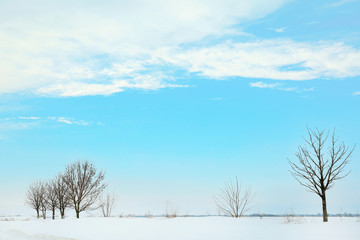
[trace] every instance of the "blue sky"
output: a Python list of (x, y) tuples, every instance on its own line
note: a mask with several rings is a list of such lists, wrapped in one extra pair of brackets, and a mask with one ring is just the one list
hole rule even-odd
[[(360, 1), (288, 1), (284, 0), (268, 1), (151, 1), (67, 1), (0, 1), (0, 191), (0, 214), (25, 213), (31, 212), (24, 204), (24, 194), (29, 183), (38, 179), (49, 179), (64, 168), (66, 164), (79, 159), (88, 159), (106, 171), (109, 186), (119, 194), (118, 212), (142, 214), (149, 210), (155, 213), (164, 213), (167, 201), (181, 213), (217, 213), (213, 199), (226, 179), (237, 176), (257, 194), (254, 211), (282, 214), (292, 209), (296, 212), (317, 213), (321, 211), (319, 198), (299, 186), (289, 173), (288, 158), (292, 159), (306, 132), (306, 127), (332, 129), (336, 127), (338, 135), (349, 145), (360, 143), (360, 83), (360, 20), (357, 15), (360, 10)], [(352, 190), (360, 184), (360, 152), (356, 148), (349, 168), (353, 172), (328, 192), (329, 212), (349, 211), (354, 212), (360, 210), (360, 192)]]

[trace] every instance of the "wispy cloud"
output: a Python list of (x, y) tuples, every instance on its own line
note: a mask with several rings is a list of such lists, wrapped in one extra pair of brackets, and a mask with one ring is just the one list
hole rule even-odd
[(188, 87), (187, 85), (173, 84), (167, 82), (161, 79), (151, 76), (143, 76), (143, 78), (136, 77), (130, 80), (119, 80), (113, 81), (109, 83), (99, 84), (80, 82), (67, 82), (50, 85), (41, 88), (37, 90), (37, 94), (48, 96), (75, 97), (83, 96), (106, 95), (110, 95), (115, 93), (124, 91), (124, 89), (128, 88), (146, 90), (157, 90), (163, 88), (169, 88)]
[(295, 91), (298, 89), (294, 87), (286, 87), (284, 88), (277, 88), (280, 90), (288, 92)]
[[(35, 5), (18, 0), (1, 3), (0, 12), (0, 66), (0, 93), (11, 92), (28, 91), (43, 95), (62, 96), (108, 95), (120, 92), (127, 88), (150, 90), (171, 87), (178, 87), (182, 85), (169, 80), (172, 76), (159, 79), (148, 64), (159, 48), (171, 48), (176, 49), (179, 45), (198, 41), (209, 36), (221, 36), (225, 34), (239, 34), (231, 27), (236, 24), (263, 17), (279, 8), (290, 0), (275, 0), (270, 4), (265, 0), (244, 1), (228, 0), (220, 1), (186, 0), (182, 1), (172, 0), (164, 1), (128, 0), (106, 4), (94, 1), (74, 5), (73, 1), (65, 0), (49, 4), (44, 0)], [(58, 17), (55, 23), (53, 15)], [(158, 65), (155, 69), (162, 66)]]
[(262, 88), (274, 88), (278, 86), (279, 85), (278, 83), (272, 84), (270, 84), (262, 82), (252, 82), (249, 84), (251, 87)]
[(67, 97), (83, 96), (100, 95), (109, 95), (114, 93), (124, 91), (113, 83), (105, 84), (99, 84), (79, 82), (66, 82), (62, 83), (51, 84), (47, 86), (43, 87), (36, 91), (41, 95), (47, 95)]
[(42, 118), (39, 117), (18, 117), (19, 119), (32, 120), (37, 120)]
[(360, 91), (357, 91), (352, 94), (355, 96), (360, 95)]
[(287, 29), (287, 27), (285, 27), (281, 28), (275, 29), (276, 32), (281, 33), (285, 32), (285, 29)]
[(287, 87), (282, 84), (278, 83), (265, 83), (260, 81), (258, 82), (251, 82), (248, 84), (252, 87), (266, 89), (264, 88), (273, 89), (289, 92), (294, 92), (292, 91), (299, 93), (310, 92), (314, 91), (314, 88), (309, 88), (301, 89), (294, 87)]
[(283, 27), (279, 28), (270, 28), (268, 29), (274, 31), (278, 33), (282, 33), (286, 31), (285, 30), (288, 28), (286, 27)]
[[(321, 78), (340, 78), (351, 77), (360, 75), (360, 49), (345, 45), (342, 43), (326, 43), (322, 42), (314, 43), (302, 43), (284, 39), (276, 39), (251, 42), (227, 42), (212, 46), (200, 48), (195, 48), (176, 53), (163, 51), (157, 56), (160, 58), (175, 65), (185, 67), (188, 71), (212, 78), (236, 77), (253, 78), (261, 78), (279, 80), (307, 80)], [(287, 66), (297, 66), (294, 68), (287, 68)]]
[(100, 122), (95, 123), (91, 121), (77, 120), (73, 118), (67, 117), (56, 117), (52, 116), (46, 117), (33, 117), (35, 116), (28, 117), (20, 116), (18, 117), (12, 117), (4, 118), (0, 119), (0, 128), (13, 129), (26, 129), (40, 126), (50, 121), (51, 122), (56, 122), (71, 125), (88, 126), (93, 124), (100, 125), (104, 126), (104, 124)]
[[(204, 38), (220, 36), (234, 36), (239, 34), (239, 29), (234, 29), (235, 25), (263, 17), (287, 3), (290, 0), (275, 0), (270, 3), (265, 0), (243, 1), (230, 0), (218, 1), (187, 0), (151, 1), (142, 0), (114, 2), (111, 7), (93, 1), (81, 7), (73, 5), (71, 1), (65, 0), (60, 3), (32, 5), (19, 0), (2, 3), (0, 10), (0, 58), (0, 93), (25, 91), (44, 96), (72, 97), (115, 94), (127, 89), (152, 90), (166, 88), (187, 87), (180, 82), (175, 74), (164, 69), (179, 69), (188, 75), (196, 74), (215, 79), (222, 79), (227, 77), (260, 78), (279, 80), (307, 80), (321, 78), (342, 78), (360, 75), (360, 49), (340, 43), (327, 42), (298, 42), (283, 38), (255, 40), (251, 38), (242, 42), (234, 42), (227, 39), (204, 45), (197, 44)], [(286, 26), (272, 30), (281, 33), (285, 31)], [(297, 65), (297, 69), (283, 69), (290, 65)], [(54, 24), (53, 15), (58, 16), (58, 21)], [(342, 1), (337, 4), (349, 1)]]
[(1, 121), (0, 119), (0, 128), (2, 131), (21, 130), (29, 129), (33, 128), (38, 127), (40, 123), (39, 122), (35, 122), (13, 121)]
[(78, 121), (71, 118), (61, 117), (57, 118), (58, 123), (59, 122), (62, 122), (67, 124), (71, 124), (69, 125), (73, 124), (83, 126), (87, 126), (90, 124), (87, 122), (82, 120)]
[(290, 92), (291, 91), (296, 91), (297, 89), (298, 88), (290, 87), (281, 87), (282, 85), (278, 83), (273, 83), (273, 84), (261, 82), (261, 81), (259, 82), (251, 82), (248, 84), (252, 87), (259, 88), (263, 88), (263, 89), (267, 88), (272, 89), (276, 89), (278, 90)]
[(306, 88), (298, 91), (301, 92), (311, 92), (315, 91), (315, 88), (313, 87), (311, 88)]

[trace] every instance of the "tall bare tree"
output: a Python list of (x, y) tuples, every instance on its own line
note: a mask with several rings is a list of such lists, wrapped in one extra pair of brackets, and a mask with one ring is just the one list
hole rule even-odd
[(42, 200), (43, 200), (41, 195), (42, 193), (42, 183), (39, 181), (38, 181), (31, 184), (30, 185), (27, 191), (26, 196), (26, 204), (32, 208), (36, 210), (37, 216), (37, 218), (40, 218), (40, 211)]
[(106, 187), (106, 184), (103, 183), (104, 177), (104, 173), (101, 171), (97, 171), (93, 164), (92, 164), (87, 161), (78, 161), (74, 163), (67, 166), (64, 175), (64, 182), (66, 183), (68, 190), (68, 195), (71, 200), (71, 203), (74, 208), (76, 213), (76, 217), (79, 218), (81, 212), (87, 210), (93, 210), (92, 206), (98, 201), (99, 197), (103, 191)]
[(69, 197), (68, 190), (68, 188), (64, 180), (64, 178), (62, 174), (58, 174), (60, 175), (57, 175), (54, 181), (55, 181), (55, 185), (54, 190), (57, 200), (57, 206), (55, 206), (59, 209), (62, 220), (63, 219), (65, 218), (65, 209), (71, 206), (71, 201)]
[(318, 195), (322, 199), (323, 222), (327, 222), (328, 220), (326, 197), (326, 191), (333, 187), (336, 180), (342, 179), (348, 175), (351, 171), (344, 172), (346, 165), (348, 165), (350, 158), (355, 148), (356, 147), (350, 148), (342, 142), (339, 142), (334, 130), (329, 144), (327, 144), (329, 135), (329, 131), (321, 130), (312, 130), (308, 128), (307, 131), (308, 137), (304, 138), (306, 143), (304, 146), (299, 146), (296, 155), (298, 161), (296, 162), (288, 161), (291, 167), (290, 171), (297, 181), (309, 191)]
[(100, 200), (100, 207), (102, 211), (103, 216), (106, 217), (110, 217), (113, 209), (114, 209), (116, 202), (116, 198), (117, 200), (115, 193), (107, 193), (106, 195), (101, 197)]
[(47, 204), (46, 187), (46, 183), (42, 181), (40, 181), (38, 182), (39, 186), (39, 190), (38, 194), (40, 203), (40, 210), (42, 213), (43, 220), (44, 219), (46, 219)]
[(50, 181), (46, 183), (46, 194), (45, 192), (46, 199), (47, 209), (51, 211), (52, 211), (52, 218), (54, 221), (55, 217), (55, 212), (58, 205), (58, 199), (57, 197), (55, 187), (56, 189), (56, 181), (54, 180), (50, 180)]
[(225, 182), (224, 186), (221, 190), (221, 192), (218, 197), (214, 198), (216, 203), (219, 211), (229, 216), (233, 217), (238, 218), (244, 215), (250, 208), (250, 204), (256, 195), (251, 192), (251, 187), (246, 188), (243, 192), (241, 184), (236, 176), (234, 183), (231, 179), (227, 182)]

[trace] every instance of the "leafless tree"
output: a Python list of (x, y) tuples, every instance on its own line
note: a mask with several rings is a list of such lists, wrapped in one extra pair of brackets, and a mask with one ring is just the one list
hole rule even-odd
[(102, 211), (104, 217), (110, 217), (113, 209), (114, 209), (116, 202), (116, 198), (117, 200), (115, 193), (107, 193), (106, 195), (101, 197), (100, 200), (100, 207)]
[(55, 212), (58, 205), (58, 199), (56, 193), (56, 184), (57, 184), (55, 180), (50, 180), (50, 181), (46, 183), (46, 191), (45, 195), (46, 197), (46, 201), (47, 209), (51, 211), (52, 211), (52, 218), (54, 221), (55, 217)]
[(221, 190), (221, 192), (218, 197), (214, 198), (216, 203), (219, 211), (223, 213), (228, 216), (238, 218), (244, 215), (250, 208), (249, 206), (256, 195), (251, 192), (251, 186), (242, 191), (242, 187), (236, 176), (234, 183), (231, 179), (223, 185), (225, 186)]
[(42, 182), (44, 181), (39, 181), (39, 196), (40, 206), (40, 210), (42, 213), (43, 220), (44, 219), (46, 219), (47, 204), (46, 187), (46, 183)]
[(37, 218), (40, 218), (40, 210), (44, 219), (46, 218), (46, 210), (47, 206), (46, 191), (46, 185), (43, 181), (39, 181), (32, 183), (29, 187), (26, 196), (26, 204), (36, 210), (37, 214)]
[(55, 181), (55, 185), (54, 190), (57, 200), (57, 206), (55, 206), (59, 209), (62, 220), (63, 219), (65, 218), (65, 209), (69, 207), (71, 204), (71, 203), (68, 192), (68, 188), (64, 180), (64, 178), (62, 174), (60, 174), (56, 176)]
[(42, 195), (42, 182), (38, 181), (33, 183), (29, 186), (29, 187), (26, 194), (26, 204), (32, 208), (36, 210), (37, 216), (37, 218), (40, 218), (40, 211), (42, 199), (41, 193)]
[(323, 222), (327, 222), (328, 218), (326, 200), (326, 191), (332, 187), (333, 187), (335, 181), (346, 177), (351, 171), (344, 172), (346, 166), (349, 162), (349, 160), (355, 148), (356, 147), (350, 148), (343, 143), (345, 142), (339, 142), (334, 130), (329, 144), (327, 144), (329, 133), (329, 131), (315, 129), (315, 131), (308, 128), (307, 130), (308, 136), (304, 138), (306, 143), (305, 146), (299, 146), (296, 155), (298, 161), (296, 162), (289, 161), (291, 168), (290, 172), (301, 185), (305, 187), (308, 191), (313, 192), (319, 196), (322, 200)]
[(64, 175), (64, 182), (66, 183), (68, 190), (68, 195), (74, 208), (76, 213), (76, 217), (79, 218), (80, 212), (87, 210), (93, 210), (92, 206), (97, 202), (101, 193), (102, 193), (106, 186), (103, 182), (104, 178), (104, 173), (101, 171), (97, 171), (93, 164), (92, 164), (87, 161), (78, 161), (74, 163), (67, 166)]

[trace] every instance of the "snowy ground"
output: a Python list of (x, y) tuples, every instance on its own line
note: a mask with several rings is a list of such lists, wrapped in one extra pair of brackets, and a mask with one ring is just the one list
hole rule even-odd
[(356, 240), (360, 239), (360, 221), (356, 218), (330, 218), (328, 223), (322, 223), (320, 218), (312, 218), (308, 217), (289, 219), (291, 223), (286, 223), (287, 219), (280, 217), (260, 219), (256, 217), (245, 217), (240, 219), (236, 219), (223, 217), (180, 217), (171, 219), (158, 217), (152, 218), (103, 218), (95, 217), (91, 218), (56, 220), (18, 219), (0, 219), (0, 240), (68, 240), (72, 239), (81, 240), (117, 240), (121, 239), (128, 240), (196, 240), (221, 240), (244, 239), (248, 240), (255, 239), (274, 239), (278, 240), (287, 239), (314, 239), (319, 240), (323, 239), (330, 240)]

